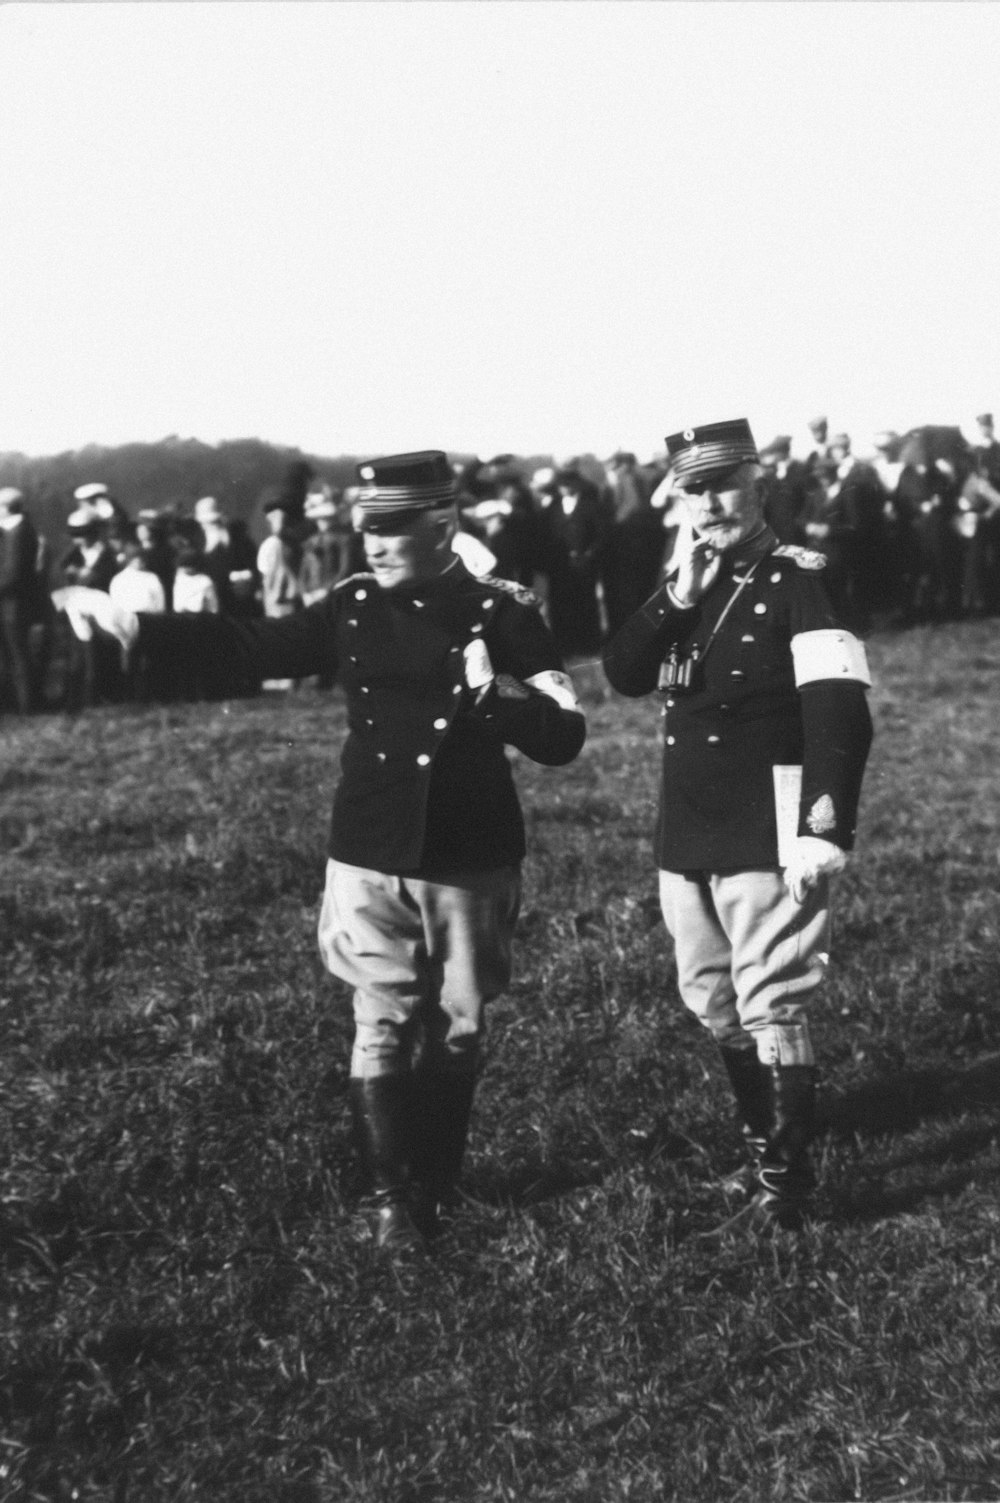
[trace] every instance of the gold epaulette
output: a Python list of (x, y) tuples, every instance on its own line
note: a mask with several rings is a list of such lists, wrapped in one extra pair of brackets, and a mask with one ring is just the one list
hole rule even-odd
[(800, 568), (809, 571), (818, 571), (824, 569), (827, 565), (827, 560), (823, 554), (797, 545), (781, 545), (773, 550), (771, 557), (784, 557), (792, 559)]
[(512, 596), (519, 604), (538, 607), (542, 604), (539, 597), (531, 590), (515, 581), (501, 577), (488, 575), (484, 575), (479, 577), (477, 582)]

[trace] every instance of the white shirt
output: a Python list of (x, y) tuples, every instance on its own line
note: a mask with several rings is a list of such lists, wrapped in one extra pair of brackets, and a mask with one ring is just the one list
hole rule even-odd
[(189, 573), (180, 568), (175, 575), (172, 598), (173, 608), (176, 613), (218, 613), (220, 608), (215, 585), (208, 575), (201, 573)]
[(166, 600), (163, 584), (157, 575), (148, 570), (126, 566), (115, 575), (110, 582), (108, 592), (113, 604), (123, 609), (134, 612), (163, 613), (166, 609)]

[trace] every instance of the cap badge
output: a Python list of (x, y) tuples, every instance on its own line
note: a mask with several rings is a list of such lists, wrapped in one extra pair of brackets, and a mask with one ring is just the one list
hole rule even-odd
[(360, 478), (367, 481), (374, 479), (375, 472), (372, 466), (368, 465), (361, 466), (358, 472)]
[(684, 430), (682, 436), (685, 441), (692, 442), (695, 437), (695, 433), (694, 429), (689, 427)]

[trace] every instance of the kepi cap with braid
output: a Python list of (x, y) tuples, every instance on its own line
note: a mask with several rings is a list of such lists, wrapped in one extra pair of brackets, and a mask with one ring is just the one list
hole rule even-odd
[(458, 492), (456, 480), (446, 453), (438, 449), (372, 458), (356, 466), (360, 487), (355, 507), (356, 523), (360, 530), (385, 531), (391, 524), (412, 520), (415, 514), (428, 510), (448, 507), (455, 502)]
[(678, 433), (667, 433), (666, 448), (674, 470), (674, 478), (681, 482), (697, 479), (707, 479), (714, 475), (725, 475), (726, 471), (745, 463), (759, 464), (759, 457), (747, 418), (735, 418), (730, 422), (705, 422), (701, 428), (684, 428)]
[(759, 463), (759, 455), (749, 424), (745, 418), (694, 427), (690, 427), (666, 437), (667, 452), (672, 463), (675, 480), (680, 483), (704, 479), (723, 474), (746, 462)]

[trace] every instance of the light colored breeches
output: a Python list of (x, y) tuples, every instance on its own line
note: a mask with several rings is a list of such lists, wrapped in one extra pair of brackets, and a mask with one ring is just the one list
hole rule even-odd
[(806, 1017), (807, 1005), (824, 978), (829, 958), (830, 929), (829, 884), (824, 878), (801, 905), (793, 901), (778, 870), (751, 870), (724, 874), (660, 872), (660, 900), (665, 923), (675, 943), (679, 990), (683, 1001), (722, 1046), (745, 1047), (752, 1041), (764, 1064), (812, 1064), (814, 1059)]
[(330, 972), (354, 987), (355, 1038), (350, 1073), (366, 1078), (408, 1071), (417, 1035), (421, 1036), (424, 1061), (435, 1068), (469, 1069), (475, 1066), (484, 1024), (484, 1005), (503, 991), (510, 979), (512, 937), (520, 902), (520, 875), (518, 867), (449, 875), (437, 881), (395, 876), (330, 860), (318, 928), (319, 949)]

